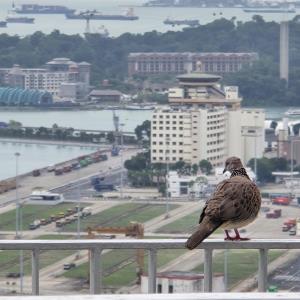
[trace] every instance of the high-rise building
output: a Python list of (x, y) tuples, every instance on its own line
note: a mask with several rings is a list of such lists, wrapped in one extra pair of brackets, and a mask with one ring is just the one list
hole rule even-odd
[(151, 126), (151, 162), (174, 163), (181, 160), (191, 164), (198, 163), (204, 159), (210, 161), (214, 167), (221, 166), (228, 156), (238, 156), (245, 162), (254, 157), (262, 157), (264, 149), (264, 123), (265, 115), (262, 109), (240, 109), (241, 99), (238, 95), (238, 87), (226, 87), (221, 89), (219, 83), (220, 77), (215, 75), (207, 74), (198, 71), (183, 75), (178, 77), (180, 87), (169, 89), (169, 106), (158, 108), (153, 112)]

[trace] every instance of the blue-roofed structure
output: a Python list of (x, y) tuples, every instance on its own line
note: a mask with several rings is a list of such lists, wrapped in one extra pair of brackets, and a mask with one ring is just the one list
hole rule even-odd
[(43, 91), (26, 89), (14, 88), (4, 87), (0, 87), (0, 106), (47, 106), (52, 104), (53, 102), (53, 97), (49, 92)]

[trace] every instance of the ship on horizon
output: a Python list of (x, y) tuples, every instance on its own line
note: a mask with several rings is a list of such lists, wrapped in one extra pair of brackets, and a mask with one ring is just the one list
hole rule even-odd
[(0, 28), (6, 28), (7, 26), (7, 22), (5, 21), (0, 21)]
[(19, 14), (62, 14), (73, 13), (77, 10), (73, 9), (70, 9), (64, 6), (50, 5), (29, 4), (28, 4), (23, 4), (19, 7), (14, 8), (14, 11)]
[(33, 24), (35, 20), (35, 18), (18, 16), (17, 14), (9, 14), (6, 18), (6, 22), (9, 23), (18, 23), (29, 24)]
[(193, 27), (199, 26), (200, 24), (198, 20), (191, 20), (187, 19), (183, 20), (173, 20), (169, 18), (167, 18), (163, 23), (167, 25), (175, 26), (176, 25), (187, 25)]
[(259, 6), (261, 7), (251, 7), (243, 8), (243, 11), (249, 13), (296, 13), (296, 11), (295, 7), (263, 7)]
[(133, 9), (129, 9), (125, 14), (115, 15), (107, 15), (97, 11), (97, 10), (88, 11), (76, 13), (74, 12), (70, 13), (66, 13), (65, 15), (67, 19), (85, 19), (94, 20), (123, 20), (127, 21), (128, 20), (132, 21), (137, 19), (138, 21), (139, 17), (135, 15), (134, 16)]

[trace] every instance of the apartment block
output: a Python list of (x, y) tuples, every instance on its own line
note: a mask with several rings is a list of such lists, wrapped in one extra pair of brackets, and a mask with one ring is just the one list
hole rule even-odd
[(77, 86), (73, 89), (77, 92), (72, 94), (76, 99), (85, 97), (88, 93), (90, 88), (90, 64), (85, 62), (76, 63), (67, 58), (56, 58), (46, 64), (44, 68), (22, 68), (18, 65), (15, 65), (11, 68), (0, 68), (0, 78), (2, 85), (21, 88), (23, 89), (40, 90), (49, 92), (55, 99), (63, 98), (65, 95), (70, 96), (68, 83)]
[(206, 53), (202, 52), (195, 53), (191, 52), (144, 52), (142, 53), (130, 53), (128, 57), (128, 72), (129, 76), (136, 74), (144, 75), (159, 74), (182, 74), (192, 72), (197, 69), (197, 62), (201, 61), (203, 65), (203, 71), (209, 73), (222, 75), (239, 71), (244, 66), (248, 66), (258, 59), (258, 54), (250, 52), (248, 53), (236, 53), (214, 52), (210, 52)]

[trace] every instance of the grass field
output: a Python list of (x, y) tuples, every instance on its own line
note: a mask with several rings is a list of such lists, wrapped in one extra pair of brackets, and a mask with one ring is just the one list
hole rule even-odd
[[(74, 203), (62, 203), (55, 205), (24, 205), (22, 208), (22, 222), (24, 230), (28, 230), (30, 223), (37, 219), (48, 219), (51, 215), (55, 215), (61, 212), (66, 212), (68, 208), (73, 208), (77, 205)], [(16, 210), (14, 209), (5, 213), (1, 214), (0, 219), (0, 230), (4, 231), (15, 230), (16, 218)]]
[[(116, 206), (112, 207), (106, 210), (99, 213), (86, 218), (81, 221), (81, 227), (84, 231), (85, 228), (99, 225), (104, 226), (126, 226), (132, 221), (143, 223), (152, 219), (160, 215), (164, 214), (165, 210), (165, 205), (159, 204), (152, 204), (126, 203)], [(76, 231), (77, 225), (74, 223), (65, 226), (62, 230), (65, 231)], [(170, 205), (170, 209), (174, 209), (178, 207), (178, 205)]]
[(196, 226), (198, 222), (200, 213), (200, 209), (199, 208), (199, 212), (195, 212), (188, 215), (175, 221), (157, 229), (156, 232), (161, 233), (184, 233), (191, 232)]
[[(5, 277), (8, 273), (13, 272), (19, 272), (19, 263), (20, 251), (12, 250), (6, 250), (0, 252), (0, 276)], [(40, 268), (43, 268), (52, 264), (74, 253), (74, 250), (55, 250), (51, 251), (42, 251), (40, 254)], [(23, 251), (24, 271), (24, 275), (31, 275), (31, 251)], [(72, 236), (62, 235), (44, 235), (36, 238), (37, 239), (59, 239), (64, 240), (73, 238)]]
[[(228, 284), (230, 289), (239, 282), (245, 279), (258, 271), (258, 260), (259, 258), (257, 250), (230, 250), (227, 257), (228, 267)], [(218, 253), (213, 258), (213, 272), (219, 273), (224, 273), (224, 253)], [(271, 250), (268, 257), (269, 263), (283, 254), (283, 250)], [(195, 268), (193, 271), (199, 272), (203, 273), (204, 267), (202, 263), (200, 266)]]
[[(135, 257), (137, 251), (131, 250), (113, 250), (109, 252), (102, 255), (102, 261), (104, 273), (104, 278), (103, 280), (104, 288), (112, 287), (115, 288), (119, 288), (123, 286), (128, 285), (133, 282), (137, 279), (136, 271), (138, 266), (134, 258), (129, 264), (122, 268), (112, 273), (109, 271), (114, 267), (122, 262), (127, 259)], [(164, 265), (182, 255), (187, 250), (162, 250), (158, 252), (157, 261), (157, 266), (158, 268)], [(87, 279), (89, 270), (89, 264), (85, 263), (76, 268), (71, 270), (64, 273), (63, 276), (70, 278), (83, 279)], [(148, 260), (147, 252), (146, 250), (144, 261), (144, 271), (147, 272)]]

